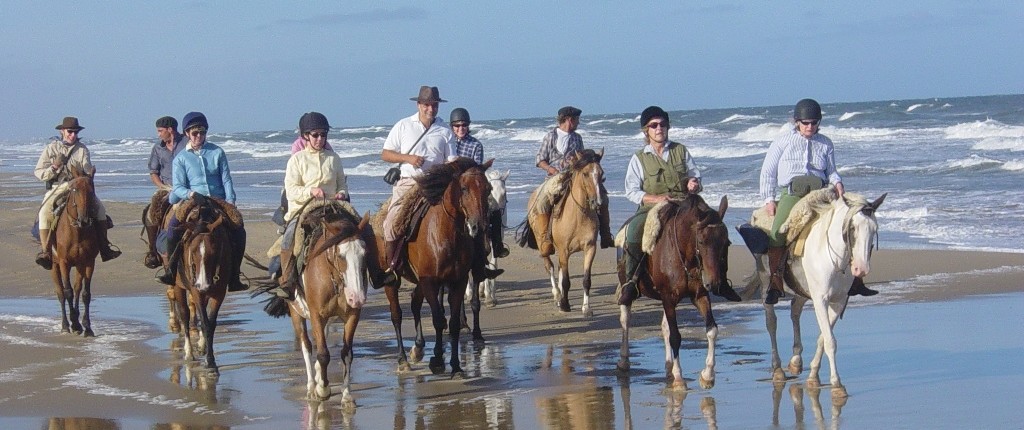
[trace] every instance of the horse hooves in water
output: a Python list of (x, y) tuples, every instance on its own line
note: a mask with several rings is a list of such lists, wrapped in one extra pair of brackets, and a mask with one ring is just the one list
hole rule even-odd
[(567, 313), (572, 311), (571, 307), (568, 302), (569, 301), (566, 301), (559, 303), (559, 309), (561, 312), (565, 312)]
[(772, 373), (772, 381), (775, 382), (785, 382), (787, 379), (785, 372), (780, 368), (775, 368)]
[(461, 369), (457, 370), (459, 371), (453, 371), (451, 375), (451, 379), (454, 380), (463, 380), (467, 378), (467, 376), (465, 372)]
[(440, 374), (444, 372), (446, 367), (444, 362), (443, 357), (432, 357), (429, 364), (429, 368), (432, 373), (436, 375)]
[(630, 362), (627, 360), (619, 360), (616, 365), (616, 369), (622, 372), (629, 372), (630, 370)]
[(412, 368), (408, 361), (400, 361), (398, 365), (397, 372), (401, 373), (406, 372), (408, 372), (412, 370)]
[(94, 331), (90, 329), (83, 331), (83, 337), (95, 337)]
[(840, 385), (834, 386), (831, 390), (831, 394), (833, 399), (833, 403), (835, 403), (835, 399), (844, 399), (848, 397), (848, 394), (844, 386)]
[(705, 379), (703, 375), (700, 375), (698, 379), (699, 385), (700, 385), (702, 389), (710, 389), (714, 387), (715, 383), (715, 379)]
[(417, 363), (421, 362), (424, 356), (424, 352), (423, 348), (418, 346), (414, 346), (409, 354), (411, 363)]

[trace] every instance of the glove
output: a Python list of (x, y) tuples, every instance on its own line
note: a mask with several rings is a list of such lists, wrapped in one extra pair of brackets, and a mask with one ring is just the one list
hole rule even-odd
[(209, 199), (205, 196), (200, 193), (196, 192), (193, 192), (191, 196), (191, 200), (197, 204), (202, 205), (204, 205), (208, 203)]

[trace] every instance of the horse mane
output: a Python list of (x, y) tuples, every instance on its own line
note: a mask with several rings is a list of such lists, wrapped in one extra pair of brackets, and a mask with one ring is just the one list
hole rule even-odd
[(476, 160), (460, 157), (450, 162), (433, 166), (426, 170), (423, 175), (415, 178), (418, 186), (414, 191), (415, 195), (424, 198), (431, 205), (435, 205), (440, 201), (449, 185), (464, 172), (480, 165), (474, 161)]
[(347, 211), (340, 211), (336, 212), (328, 212), (319, 218), (320, 223), (313, 229), (311, 236), (315, 237), (321, 234), (325, 234), (330, 227), (339, 230), (330, 236), (326, 236), (325, 240), (314, 249), (310, 251), (306, 257), (307, 261), (312, 259), (334, 246), (351, 237), (359, 233), (359, 228), (360, 218)]
[(598, 155), (593, 149), (584, 149), (577, 152), (577, 155), (569, 167), (570, 172), (580, 170), (591, 164), (600, 162), (602, 156)]

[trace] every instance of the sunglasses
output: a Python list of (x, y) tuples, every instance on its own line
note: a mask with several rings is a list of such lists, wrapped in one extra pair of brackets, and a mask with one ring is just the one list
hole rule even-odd
[(652, 122), (647, 124), (647, 128), (654, 129), (663, 128), (667, 128), (668, 126), (666, 123), (662, 122)]
[(459, 123), (457, 124), (451, 124), (452, 128), (458, 128), (469, 127), (469, 124), (467, 123)]
[(325, 138), (325, 140), (328, 136), (328, 133), (324, 132), (312, 132), (308, 135), (312, 138)]
[(189, 135), (203, 135), (207, 134), (207, 130), (203, 128), (198, 128), (190, 130), (188, 132)]
[(78, 134), (80, 131), (81, 130), (73, 129), (65, 129), (65, 131), (69, 134)]
[(819, 120), (800, 120), (799, 123), (805, 126), (816, 126), (819, 124)]

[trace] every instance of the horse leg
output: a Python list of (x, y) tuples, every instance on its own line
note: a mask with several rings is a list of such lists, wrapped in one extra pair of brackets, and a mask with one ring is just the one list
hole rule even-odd
[(310, 312), (310, 326), (313, 336), (316, 352), (316, 359), (313, 364), (315, 376), (315, 392), (309, 393), (314, 400), (325, 400), (329, 398), (331, 394), (327, 373), (328, 367), (330, 360), (330, 354), (327, 346), (326, 333), (326, 321), (320, 316)]
[(194, 347), (191, 336), (191, 324), (192, 316), (189, 304), (191, 292), (175, 287), (176, 289), (174, 294), (176, 299), (175, 307), (179, 325), (181, 328), (180, 334), (184, 340), (184, 344), (183, 348), (185, 361), (190, 363), (194, 358)]
[(181, 329), (178, 320), (174, 295), (175, 286), (168, 286), (166, 289), (165, 294), (168, 301), (168, 328), (173, 333), (179, 333)]
[(781, 367), (781, 361), (778, 350), (777, 341), (777, 317), (774, 304), (763, 303), (765, 315), (766, 327), (770, 340), (771, 350), (771, 365), (770, 370), (774, 382), (782, 382), (786, 380), (786, 376)]
[(398, 349), (398, 372), (403, 372), (411, 370), (408, 357), (404, 348), (401, 324), (403, 317), (398, 295), (398, 285), (394, 286), (385, 286), (384, 291), (388, 300), (391, 319), (395, 333)]
[(462, 318), (461, 322), (464, 329), (467, 324), (466, 318), (465, 301), (465, 296), (470, 296), (470, 307), (474, 317), (472, 329), (472, 340), (479, 342), (484, 342), (480, 325), (480, 312), (481, 308), (480, 291), (480, 286), (483, 286), (483, 282), (479, 283), (474, 283), (471, 281), (467, 286), (467, 290), (462, 301)]
[[(434, 284), (434, 280), (430, 279), (425, 281), (421, 279), (421, 283), (420, 288), (423, 292), (430, 308), (432, 316), (432, 324), (435, 331), (435, 337), (433, 350), (433, 354), (429, 362), (429, 368), (433, 374), (440, 374), (445, 371), (445, 366), (443, 358), (445, 348), (443, 334), (447, 324), (446, 318), (439, 299), (441, 285)], [(450, 335), (453, 342), (457, 342), (459, 332), (453, 329)], [(450, 300), (458, 294), (448, 294)], [(453, 317), (453, 321), (458, 321), (458, 317)], [(459, 325), (453, 322), (453, 326)], [(454, 315), (455, 309), (452, 310)]]
[[(302, 353), (307, 378), (306, 385), (306, 394), (308, 399), (313, 399), (316, 385), (316, 370), (313, 364), (312, 353), (312, 344), (309, 337), (309, 330), (305, 320), (300, 317), (299, 320), (300, 321), (299, 330), (296, 334), (297, 338), (296, 342)], [(293, 306), (291, 313), (295, 315), (299, 313)]]
[(424, 356), (425, 344), (425, 339), (423, 333), (421, 316), (422, 306), (424, 298), (422, 292), (422, 286), (417, 285), (412, 294), (411, 306), (414, 322), (414, 333), (415, 331), (414, 345), (410, 354), (412, 362), (417, 363), (421, 361)]
[(63, 263), (54, 262), (54, 266), (51, 270), (51, 276), (54, 282), (57, 297), (60, 304), (62, 316), (61, 329), (61, 333), (70, 333), (70, 325), (68, 317), (68, 310), (67, 308), (70, 303), (70, 288), (65, 288), (65, 282), (68, 275), (63, 274), (64, 270)]
[(629, 351), (629, 335), (631, 312), (631, 304), (627, 304), (619, 305), (620, 313), (619, 321), (622, 328), (622, 334), (620, 350), (620, 359), (617, 364), (617, 369), (623, 372), (627, 372), (630, 370)]
[(705, 326), (706, 336), (708, 343), (707, 355), (705, 361), (705, 367), (700, 373), (698, 378), (700, 386), (704, 389), (709, 389), (713, 387), (715, 383), (715, 353), (718, 330), (712, 311), (709, 297), (705, 290), (703, 294), (699, 295), (692, 301), (705, 321)]
[(793, 327), (793, 354), (789, 362), (788, 370), (793, 375), (797, 375), (801, 373), (803, 368), (802, 354), (803, 350), (802, 341), (801, 326), (800, 321), (805, 303), (807, 299), (799, 295), (795, 295), (792, 301), (790, 315)]
[(359, 322), (361, 313), (361, 308), (349, 308), (346, 320), (343, 338), (344, 342), (342, 350), (340, 354), (341, 361), (342, 381), (342, 403), (344, 407), (350, 408), (355, 407), (355, 403), (350, 391), (350, 386), (352, 365), (354, 356), (353, 351), (353, 347), (355, 332)]
[(202, 320), (202, 332), (205, 339), (206, 361), (207, 368), (215, 375), (219, 375), (218, 367), (216, 363), (214, 349), (214, 336), (217, 323), (217, 315), (219, 311), (220, 304), (220, 300), (216, 298), (208, 297), (205, 303), (200, 303), (199, 310), (200, 316)]
[(84, 275), (80, 271), (81, 281), (81, 288), (82, 302), (84, 306), (84, 311), (82, 315), (83, 337), (94, 337), (95, 335), (91, 327), (90, 307), (91, 301), (91, 279), (93, 275), (94, 265), (88, 265), (84, 267)]
[(815, 316), (819, 326), (820, 332), (817, 343), (816, 351), (811, 363), (807, 383), (811, 387), (820, 387), (819, 371), (823, 352), (827, 355), (830, 362), (831, 370), (831, 381), (834, 390), (843, 388), (839, 380), (835, 359), (836, 343), (832, 328), (834, 324), (835, 318), (830, 315), (830, 311), (829, 304), (824, 297), (815, 297), (812, 301), (814, 306)]
[[(465, 375), (461, 366), (459, 350), (460, 350), (459, 336), (462, 322), (459, 318), (454, 317), (457, 314), (464, 314), (464, 292), (457, 292), (453, 291), (448, 298), (449, 306), (452, 311), (453, 317), (449, 319), (449, 328), (451, 348), (451, 357), (448, 364), (452, 367), (451, 378), (463, 378)], [(479, 300), (477, 300), (474, 311), (477, 323), (479, 321)], [(467, 279), (462, 279), (450, 284), (451, 286), (466, 285)], [(479, 331), (479, 325), (477, 324), (474, 330)], [(442, 324), (444, 322), (442, 313)], [(477, 340), (475, 336), (473, 340)]]
[(559, 264), (558, 271), (558, 283), (560, 287), (560, 300), (558, 303), (559, 309), (563, 312), (571, 312), (571, 307), (569, 303), (568, 295), (570, 287), (570, 282), (568, 268), (568, 263), (569, 257), (568, 253), (563, 250), (559, 250), (558, 255), (558, 260)]
[(554, 302), (556, 306), (559, 306), (562, 298), (561, 292), (558, 286), (555, 275), (555, 269), (549, 257), (542, 257), (543, 262), (546, 270), (549, 276), (549, 281), (551, 286), (551, 290)]
[(585, 251), (583, 263), (583, 274), (582, 285), (584, 294), (582, 310), (583, 316), (588, 318), (593, 316), (593, 312), (590, 306), (591, 274), (591, 270), (596, 251), (596, 246), (592, 246)]
[[(70, 266), (74, 268), (74, 280), (72, 284), (72, 292), (70, 300), (72, 301), (70, 309), (70, 320), (72, 333), (81, 334), (84, 332), (81, 322), (81, 296), (83, 280), (83, 272), (76, 266)], [(71, 270), (69, 267), (69, 278), (71, 275)]]
[(681, 334), (679, 333), (678, 324), (675, 311), (675, 305), (663, 301), (663, 307), (662, 332), (665, 343), (666, 351), (666, 377), (672, 381), (673, 390), (688, 391), (685, 380), (682, 375), (681, 364), (679, 358), (679, 350), (681, 343)]
[(830, 383), (832, 387), (832, 397), (835, 399), (840, 398), (844, 398), (848, 396), (846, 389), (842, 384), (838, 372), (836, 357), (837, 345), (834, 335), (834, 327), (838, 320), (839, 316), (843, 314), (848, 296), (845, 295), (835, 302), (829, 302), (828, 313), (829, 332), (832, 339), (831, 345), (828, 344), (826, 339), (826, 347), (825, 352), (829, 358), (830, 366)]
[[(480, 289), (484, 295), (486, 300), (485, 302), (487, 307), (492, 308), (498, 304), (495, 295), (495, 287), (496, 283), (494, 279), (489, 278), (485, 278), (480, 285)], [(488, 254), (488, 260), (491, 266), (497, 268), (496, 263), (497, 261), (492, 247), (492, 252)]]

